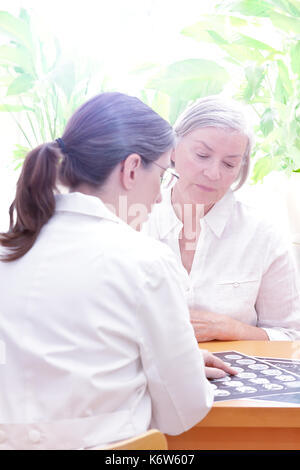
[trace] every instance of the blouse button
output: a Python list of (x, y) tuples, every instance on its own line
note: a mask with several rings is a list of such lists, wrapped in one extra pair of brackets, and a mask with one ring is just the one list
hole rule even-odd
[(234, 287), (239, 287), (240, 283), (236, 282), (234, 283)]
[(5, 441), (6, 437), (6, 435), (4, 431), (2, 430), (0, 430), (0, 443), (3, 443)]
[(40, 442), (41, 438), (41, 433), (39, 431), (35, 430), (30, 430), (29, 433), (29, 439), (32, 443), (36, 443)]

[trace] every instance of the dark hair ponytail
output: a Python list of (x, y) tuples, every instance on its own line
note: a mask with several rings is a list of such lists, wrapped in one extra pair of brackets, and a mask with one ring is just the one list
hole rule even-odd
[(70, 118), (63, 135), (54, 142), (42, 145), (33, 150), (27, 156), (17, 186), (16, 197), (10, 208), (10, 227), (8, 232), (0, 234), (0, 244), (10, 250), (1, 257), (2, 261), (13, 261), (27, 253), (33, 245), (42, 227), (54, 213), (55, 207), (54, 191), (57, 177), (62, 184), (74, 190), (82, 183), (97, 187), (101, 187), (115, 167), (133, 153), (140, 155), (145, 166), (149, 165), (174, 146), (174, 134), (170, 124), (139, 99), (121, 93), (111, 92), (98, 95), (83, 104)]
[(49, 219), (53, 214), (55, 207), (54, 189), (56, 183), (57, 165), (59, 152), (54, 144), (44, 144), (30, 151), (26, 158), (18, 181), (15, 199), (11, 205), (9, 210), (10, 220), (9, 232), (0, 234), (0, 242), (2, 246), (9, 248), (9, 252), (1, 257), (1, 261), (12, 261), (18, 259), (30, 250), (34, 243), (42, 227)]

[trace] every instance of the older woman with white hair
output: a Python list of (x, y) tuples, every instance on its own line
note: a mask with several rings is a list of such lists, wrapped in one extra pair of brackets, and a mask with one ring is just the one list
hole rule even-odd
[(287, 245), (276, 229), (252, 208), (237, 200), (234, 192), (244, 184), (248, 176), (251, 150), (253, 140), (242, 110), (237, 104), (217, 96), (211, 96), (200, 99), (182, 113), (175, 124), (177, 142), (172, 158), (175, 167), (172, 178), (176, 183), (164, 191), (162, 203), (156, 206), (144, 228), (146, 232), (170, 246), (177, 255), (184, 268), (182, 272), (182, 281), (186, 288), (192, 323), (198, 341), (223, 340), (289, 340), (300, 339), (300, 296), (295, 267)]

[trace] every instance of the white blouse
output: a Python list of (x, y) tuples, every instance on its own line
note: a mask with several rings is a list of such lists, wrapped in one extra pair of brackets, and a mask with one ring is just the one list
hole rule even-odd
[(33, 248), (25, 256), (11, 263), (0, 262), (0, 340), (5, 346), (5, 363), (0, 364), (0, 449), (64, 449), (87, 448), (137, 435), (151, 426), (170, 434), (182, 433), (200, 421), (210, 409), (213, 401), (212, 387), (206, 379), (202, 354), (195, 339), (175, 257), (171, 250), (161, 243), (133, 230), (114, 215), (98, 198), (77, 193), (57, 196), (55, 214), (43, 228)]
[(189, 306), (226, 315), (250, 325), (261, 327), (266, 331), (270, 340), (291, 340), (300, 339), (300, 289), (294, 261), (287, 245), (271, 224), (266, 221), (252, 208), (237, 200), (231, 189), (201, 220), (201, 229), (190, 274), (182, 266), (179, 244), (179, 238), (183, 225), (175, 214), (171, 201), (171, 190), (163, 192), (163, 201), (156, 205), (144, 227), (143, 231), (171, 247), (182, 267), (182, 282), (186, 289)]

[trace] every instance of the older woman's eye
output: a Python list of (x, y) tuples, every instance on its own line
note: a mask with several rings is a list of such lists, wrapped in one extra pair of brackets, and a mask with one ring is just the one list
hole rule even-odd
[(208, 158), (208, 155), (202, 154), (197, 154), (196, 153), (197, 157), (204, 158)]
[(224, 165), (228, 168), (232, 169), (235, 168), (235, 165), (230, 164), (226, 162), (224, 162)]

